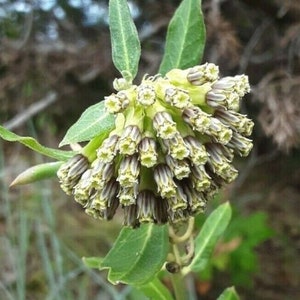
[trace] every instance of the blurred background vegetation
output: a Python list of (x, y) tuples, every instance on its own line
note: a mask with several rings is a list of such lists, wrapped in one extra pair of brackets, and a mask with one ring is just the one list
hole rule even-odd
[[(266, 0), (203, 0), (203, 8), (207, 30), (207, 41), (204, 60), (218, 64), (223, 76), (245, 73), (249, 76), (253, 91), (243, 103), (242, 111), (255, 120), (253, 153), (245, 162), (235, 161), (241, 173), (237, 181), (221, 192), (209, 208), (208, 212), (220, 202), (230, 199), (235, 211), (232, 222), (217, 247), (210, 263), (204, 272), (188, 279), (191, 299), (214, 299), (225, 287), (234, 284), (243, 299), (300, 299), (300, 223), (299, 219), (300, 191), (300, 60), (300, 1)], [(112, 92), (112, 80), (119, 75), (113, 66), (111, 59), (107, 14), (107, 1), (79, 0), (0, 0), (0, 124), (21, 135), (31, 135), (48, 147), (56, 147), (70, 125), (77, 120), (83, 110)], [(111, 287), (105, 280), (105, 274), (86, 269), (81, 262), (81, 256), (103, 256), (109, 250), (121, 227), (121, 219), (110, 222), (95, 221), (83, 213), (76, 203), (62, 193), (56, 180), (37, 183), (33, 185), (9, 189), (10, 182), (22, 171), (33, 164), (45, 162), (45, 159), (20, 145), (0, 142), (0, 299), (143, 299), (136, 291), (124, 286)], [(146, 73), (153, 75), (157, 70), (162, 56), (167, 25), (180, 1), (141, 0), (128, 2), (142, 41), (142, 54), (137, 82)], [(198, 216), (196, 225), (200, 227), (206, 216)]]

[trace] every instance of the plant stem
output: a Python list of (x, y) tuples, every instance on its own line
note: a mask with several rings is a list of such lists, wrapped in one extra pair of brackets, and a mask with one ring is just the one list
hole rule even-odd
[[(184, 278), (182, 271), (182, 267), (187, 264), (189, 264), (194, 254), (194, 245), (193, 236), (194, 222), (194, 218), (190, 218), (186, 229), (184, 234), (180, 236), (177, 235), (171, 224), (169, 227), (169, 234), (170, 242), (172, 246), (172, 252), (170, 256), (173, 258), (170, 261), (176, 264), (179, 268), (179, 272), (175, 273), (176, 271), (170, 275), (173, 288), (176, 300), (184, 300), (188, 299), (188, 294)], [(188, 241), (190, 242), (189, 249), (188, 253), (183, 257), (180, 252), (179, 245)]]
[(184, 242), (190, 238), (194, 229), (194, 217), (190, 217), (188, 222), (188, 226), (185, 233), (181, 236), (177, 236), (172, 226), (169, 227), (169, 235), (173, 240), (176, 244)]
[(171, 274), (171, 280), (176, 300), (184, 300), (188, 299), (188, 297), (184, 279), (180, 271), (179, 273)]

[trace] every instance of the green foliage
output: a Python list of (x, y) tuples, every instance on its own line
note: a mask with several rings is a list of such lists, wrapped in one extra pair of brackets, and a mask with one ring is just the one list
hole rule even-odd
[(237, 237), (241, 238), (241, 244), (230, 254), (230, 258), (228, 264), (228, 269), (231, 274), (234, 285), (247, 285), (251, 284), (251, 275), (259, 270), (259, 266), (255, 249), (257, 246), (269, 238), (274, 234), (270, 227), (267, 225), (267, 215), (261, 211), (247, 216), (243, 216), (239, 214), (236, 214), (224, 237), (224, 241), (229, 241)]
[(221, 205), (208, 217), (195, 240), (195, 255), (191, 263), (184, 271), (185, 275), (191, 271), (198, 272), (204, 269), (209, 260), (213, 250), (220, 236), (221, 236), (228, 225), (231, 217), (231, 208), (228, 202)]
[(20, 136), (8, 130), (1, 126), (0, 127), (0, 137), (5, 140), (11, 142), (17, 142), (21, 143), (34, 151), (46, 156), (59, 160), (64, 161), (73, 156), (74, 152), (70, 151), (66, 151), (54, 149), (43, 146), (34, 139), (35, 138), (30, 137), (26, 137)]
[(124, 71), (130, 74), (132, 78), (127, 78), (132, 80), (136, 77), (141, 51), (141, 49), (137, 31), (130, 14), (129, 8), (126, 0), (109, 0), (109, 24), (111, 36), (112, 52), (112, 58), (115, 66), (123, 76)]
[(169, 291), (161, 282), (158, 278), (155, 278), (151, 281), (146, 283), (146, 284), (136, 287), (145, 294), (149, 299), (164, 300), (171, 300), (173, 299)]
[(225, 289), (223, 293), (216, 299), (218, 300), (238, 300), (240, 299), (235, 290), (234, 287), (230, 287), (230, 288)]
[(165, 52), (159, 71), (163, 75), (173, 68), (186, 68), (191, 67), (199, 63), (203, 54), (205, 43), (205, 26), (201, 9), (201, 1), (197, 0), (184, 0), (178, 8), (169, 24), (166, 40), (165, 48)]
[(169, 245), (168, 244), (168, 228), (166, 225), (162, 226), (158, 226), (154, 224), (146, 224), (135, 230), (128, 228), (123, 228), (118, 237), (114, 245), (114, 246), (100, 264), (100, 269), (109, 269), (108, 280), (115, 284), (120, 282), (133, 285), (142, 285), (150, 281), (161, 268), (166, 259)]
[(12, 181), (11, 186), (18, 185), (28, 184), (31, 183), (56, 176), (56, 173), (59, 168), (62, 164), (64, 162), (52, 162), (50, 163), (45, 163), (34, 166), (30, 168), (29, 168), (17, 176), (13, 182)]
[[(200, 272), (200, 278), (207, 280), (211, 280), (214, 274), (214, 270), (225, 271), (229, 272), (234, 285), (245, 286), (251, 285), (253, 274), (259, 270), (259, 266), (255, 249), (258, 245), (272, 236), (273, 232), (267, 224), (267, 215), (262, 212), (253, 213), (248, 216), (242, 216), (235, 210), (233, 210), (233, 217), (228, 227), (222, 236), (222, 240), (218, 247), (219, 249), (210, 260), (205, 269)], [(206, 219), (201, 215), (198, 219), (198, 227)]]
[(114, 116), (105, 111), (104, 102), (100, 102), (91, 106), (84, 111), (78, 121), (71, 126), (64, 137), (59, 146), (62, 146), (73, 143), (86, 141), (90, 140), (96, 136), (103, 134), (105, 135), (108, 132), (114, 127)]

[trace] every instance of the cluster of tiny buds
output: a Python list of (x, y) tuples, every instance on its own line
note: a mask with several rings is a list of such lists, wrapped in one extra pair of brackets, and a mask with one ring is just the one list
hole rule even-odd
[(136, 227), (143, 223), (151, 222), (160, 224), (184, 221), (190, 216), (203, 212), (209, 199), (214, 196), (218, 189), (234, 180), (239, 173), (232, 164), (235, 154), (247, 157), (252, 147), (252, 141), (247, 137), (252, 133), (253, 123), (247, 116), (238, 112), (242, 97), (251, 90), (246, 75), (219, 78), (218, 66), (208, 63), (185, 70), (174, 69), (164, 76), (145, 77), (139, 86), (131, 84), (104, 99), (106, 110), (116, 116), (115, 129), (92, 149), (88, 147), (65, 163), (58, 171), (58, 175), (62, 189), (84, 207), (87, 214), (99, 219), (112, 219), (117, 211), (123, 211), (123, 223), (127, 226)]

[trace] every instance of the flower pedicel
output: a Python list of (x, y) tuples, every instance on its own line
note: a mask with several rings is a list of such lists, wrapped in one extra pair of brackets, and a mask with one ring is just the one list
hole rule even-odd
[(145, 222), (162, 223), (183, 221), (189, 217), (204, 211), (207, 201), (224, 185), (233, 181), (239, 173), (231, 163), (235, 154), (246, 157), (252, 148), (252, 142), (248, 137), (252, 133), (253, 122), (244, 115), (238, 112), (241, 98), (250, 91), (247, 75), (219, 78), (219, 68), (210, 62), (184, 70), (173, 69), (164, 76), (145, 77), (139, 86), (131, 85), (105, 98), (105, 109), (116, 116), (114, 129), (104, 140), (96, 137), (78, 154), (62, 165), (57, 174), (62, 188), (69, 195), (73, 194), (76, 201), (83, 206), (87, 214), (100, 219), (112, 219), (118, 207), (124, 210), (124, 225), (136, 227)]

